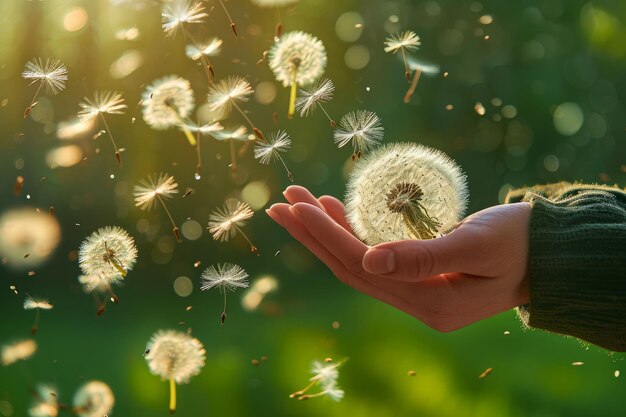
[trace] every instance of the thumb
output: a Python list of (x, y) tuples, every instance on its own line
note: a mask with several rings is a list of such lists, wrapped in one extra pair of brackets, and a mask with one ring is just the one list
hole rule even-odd
[(403, 281), (418, 281), (436, 275), (444, 273), (458, 273), (477, 274), (476, 270), (481, 260), (479, 251), (480, 243), (467, 238), (463, 233), (458, 231), (442, 237), (430, 240), (407, 240), (380, 244), (371, 248), (365, 253), (362, 263), (363, 267), (367, 272)]

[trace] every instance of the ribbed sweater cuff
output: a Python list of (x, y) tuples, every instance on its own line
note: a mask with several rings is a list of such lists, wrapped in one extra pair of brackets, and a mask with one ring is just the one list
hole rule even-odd
[(550, 195), (550, 200), (534, 192), (526, 193), (523, 200), (531, 202), (530, 243), (529, 247), (530, 277), (530, 303), (517, 309), (520, 317), (528, 326), (576, 337), (614, 351), (626, 351), (626, 195), (617, 189), (574, 187), (558, 196)]

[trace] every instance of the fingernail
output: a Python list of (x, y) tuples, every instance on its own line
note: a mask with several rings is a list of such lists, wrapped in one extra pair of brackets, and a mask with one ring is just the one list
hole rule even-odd
[(280, 215), (275, 211), (270, 210), (272, 209), (266, 209), (265, 211), (269, 217), (278, 222), (280, 219)]
[(393, 251), (385, 249), (370, 249), (365, 254), (363, 260), (363, 268), (368, 272), (376, 274), (385, 274), (394, 272), (396, 266), (395, 263), (395, 255)]

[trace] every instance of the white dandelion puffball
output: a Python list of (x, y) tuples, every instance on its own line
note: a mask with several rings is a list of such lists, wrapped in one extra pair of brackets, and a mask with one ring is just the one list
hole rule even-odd
[(61, 229), (56, 218), (46, 213), (39, 212), (33, 208), (27, 207), (6, 210), (0, 217), (0, 257), (5, 258), (8, 266), (15, 269), (23, 269), (38, 266), (48, 259), (61, 240)]
[(117, 281), (123, 278), (128, 271), (132, 269), (136, 261), (137, 255), (137, 250), (133, 238), (122, 228), (115, 226), (108, 226), (99, 229), (86, 238), (80, 246), (78, 256), (79, 265), (84, 274), (88, 276), (98, 276), (108, 281), (113, 282)]
[(153, 335), (146, 348), (147, 353), (145, 357), (147, 361), (151, 372), (156, 375), (160, 376), (164, 379), (174, 379), (177, 384), (183, 383), (187, 383), (190, 378), (198, 374), (205, 363), (205, 349), (201, 342), (188, 334), (171, 330), (160, 330)]
[(348, 180), (346, 198), (346, 213), (347, 219), (356, 235), (368, 245), (415, 238), (409, 232), (403, 214), (391, 210), (388, 204), (388, 194), (404, 184), (416, 184), (421, 191), (419, 203), (430, 218), (436, 221), (437, 227), (436, 234), (439, 235), (453, 227), (462, 216), (467, 205), (468, 191), (465, 175), (454, 161), (442, 152), (416, 143), (396, 143), (380, 147), (364, 157), (357, 163)]
[(90, 381), (80, 387), (73, 397), (74, 410), (79, 417), (100, 417), (108, 415), (111, 411), (115, 403), (115, 398), (113, 393), (109, 386), (103, 382), (99, 381)]
[(157, 80), (147, 87), (142, 96), (142, 108), (144, 121), (154, 129), (163, 130), (183, 124), (184, 119), (188, 117), (194, 108), (195, 102), (194, 95), (188, 80), (175, 75), (171, 75)]
[(268, 8), (275, 7), (281, 7), (297, 3), (299, 1), (297, 0), (251, 0), (251, 2), (257, 6), (262, 7)]
[(303, 86), (313, 83), (321, 77), (325, 70), (327, 62), (327, 57), (326, 50), (323, 44), (319, 39), (312, 35), (301, 31), (294, 31), (283, 34), (279, 40), (271, 47), (269, 54), (269, 65), (275, 76), (278, 81), (282, 82), (284, 87), (291, 86), (294, 82), (298, 85)]

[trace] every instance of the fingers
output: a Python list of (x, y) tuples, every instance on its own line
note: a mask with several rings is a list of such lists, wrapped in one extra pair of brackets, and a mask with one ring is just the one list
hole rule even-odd
[(366, 271), (386, 277), (403, 281), (417, 281), (440, 274), (453, 272), (480, 275), (479, 267), (481, 260), (475, 248), (479, 243), (471, 239), (459, 230), (455, 233), (432, 240), (408, 240), (381, 244), (372, 248), (364, 255), (363, 266)]
[(343, 203), (334, 197), (325, 195), (326, 196), (321, 196), (318, 200), (323, 207), (323, 208), (333, 220), (353, 234), (351, 226), (348, 223), (345, 217), (345, 208)]
[(318, 200), (305, 188), (300, 186), (295, 185), (287, 187), (283, 193), (288, 202), (292, 204), (292, 205), (300, 202), (309, 204), (324, 210), (324, 209)]
[(270, 217), (287, 230), (292, 236), (303, 244), (309, 250), (323, 262), (327, 265), (339, 280), (363, 293), (411, 314), (411, 306), (403, 298), (373, 284), (356, 276), (346, 269), (342, 262), (341, 262), (317, 241), (299, 221), (294, 216), (289, 209), (290, 205), (278, 203), (273, 205), (270, 209), (266, 211)]
[(340, 260), (349, 271), (357, 275), (363, 273), (362, 260), (365, 253), (368, 247), (360, 241), (344, 228), (331, 219), (325, 212), (318, 208), (305, 203), (298, 203), (291, 207), (291, 211), (294, 215), (304, 226), (315, 239), (339, 260)]

